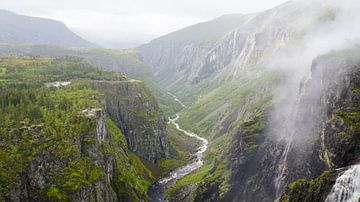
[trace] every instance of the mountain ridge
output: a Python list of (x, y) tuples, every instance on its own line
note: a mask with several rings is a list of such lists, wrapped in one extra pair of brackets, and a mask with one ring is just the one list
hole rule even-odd
[(20, 15), (10, 11), (4, 10), (0, 10), (0, 41), (14, 41), (30, 43), (37, 44), (47, 44), (64, 46), (83, 47), (87, 47), (91, 48), (98, 47), (97, 45), (87, 41), (82, 38), (70, 30), (63, 22), (51, 19), (46, 18), (34, 17), (24, 15)]

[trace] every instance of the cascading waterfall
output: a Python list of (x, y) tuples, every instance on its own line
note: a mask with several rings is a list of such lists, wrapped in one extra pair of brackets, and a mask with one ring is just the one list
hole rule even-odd
[(285, 174), (287, 170), (287, 158), (290, 148), (292, 140), (288, 140), (287, 144), (282, 155), (278, 169), (278, 174), (275, 180), (275, 185), (277, 201), (279, 199), (282, 193), (283, 182), (285, 175)]
[[(283, 192), (286, 185), (286, 180), (288, 168), (287, 161), (288, 163), (288, 155), (294, 140), (294, 136), (297, 129), (296, 127), (298, 119), (298, 114), (299, 106), (301, 99), (305, 94), (305, 90), (300, 87), (300, 91), (295, 100), (292, 101), (287, 107), (289, 112), (286, 116), (286, 121), (284, 126), (280, 132), (283, 135), (279, 143), (280, 147), (285, 143), (284, 149), (281, 155), (277, 172), (277, 176), (274, 181), (275, 181), (276, 198), (275, 202), (279, 200)], [(311, 78), (308, 73), (304, 78), (307, 78), (302, 82), (305, 83)]]
[(359, 202), (360, 200), (360, 164), (351, 167), (340, 176), (337, 179), (331, 191), (327, 197), (325, 201), (326, 202)]

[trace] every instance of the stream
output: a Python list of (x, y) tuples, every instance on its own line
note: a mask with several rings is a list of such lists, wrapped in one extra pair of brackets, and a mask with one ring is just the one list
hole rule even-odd
[[(149, 202), (167, 202), (165, 194), (166, 190), (176, 183), (176, 181), (182, 178), (193, 171), (199, 168), (203, 165), (203, 154), (206, 150), (208, 145), (208, 141), (204, 138), (192, 132), (182, 129), (177, 122), (179, 118), (181, 113), (177, 113), (174, 117), (169, 117), (169, 124), (173, 124), (176, 128), (178, 130), (182, 132), (186, 135), (195, 138), (201, 142), (201, 146), (196, 150), (198, 151), (194, 154), (196, 158), (194, 161), (169, 173), (168, 175), (152, 185), (149, 189)], [(169, 94), (173, 96), (176, 101), (184, 107), (186, 106), (175, 96), (169, 93)]]

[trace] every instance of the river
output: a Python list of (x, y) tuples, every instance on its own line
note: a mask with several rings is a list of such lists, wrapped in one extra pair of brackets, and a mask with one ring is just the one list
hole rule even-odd
[[(176, 183), (176, 181), (182, 178), (193, 171), (199, 168), (203, 165), (203, 154), (206, 150), (208, 145), (208, 141), (204, 138), (192, 132), (184, 130), (179, 126), (178, 122), (179, 116), (180, 118), (181, 113), (177, 113), (174, 117), (169, 117), (169, 124), (173, 124), (177, 129), (177, 130), (181, 131), (186, 135), (195, 138), (201, 142), (200, 146), (195, 154), (196, 157), (194, 161), (169, 173), (167, 176), (161, 179), (149, 188), (149, 202), (167, 202), (165, 195), (166, 190)], [(170, 94), (174, 97), (175, 101), (176, 101), (184, 107), (186, 106), (174, 95)]]

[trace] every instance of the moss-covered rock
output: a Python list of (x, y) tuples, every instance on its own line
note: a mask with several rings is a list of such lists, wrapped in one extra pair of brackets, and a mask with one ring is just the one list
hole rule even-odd
[(326, 171), (317, 178), (309, 180), (305, 179), (299, 179), (289, 184), (287, 189), (280, 199), (281, 202), (293, 202), (302, 201), (306, 202), (319, 201), (325, 201), (326, 198), (337, 178), (339, 171)]

